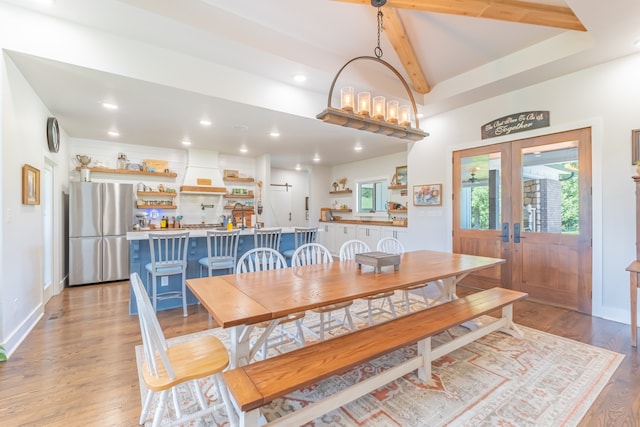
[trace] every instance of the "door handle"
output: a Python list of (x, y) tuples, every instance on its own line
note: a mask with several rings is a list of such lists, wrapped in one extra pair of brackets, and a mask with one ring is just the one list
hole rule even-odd
[(514, 243), (520, 243), (521, 236), (520, 235), (520, 223), (514, 223)]
[(502, 224), (502, 242), (508, 242), (509, 240), (509, 223), (506, 222)]

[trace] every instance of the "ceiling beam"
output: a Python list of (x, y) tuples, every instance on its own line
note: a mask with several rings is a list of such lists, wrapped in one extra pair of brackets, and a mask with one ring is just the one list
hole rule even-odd
[(424, 95), (430, 91), (430, 87), (425, 77), (413, 48), (407, 35), (402, 21), (395, 8), (386, 8), (384, 13), (383, 24), (383, 29), (410, 79), (413, 87), (416, 92)]
[[(492, 19), (580, 31), (586, 31), (586, 29), (570, 8), (513, 0), (388, 0), (385, 7), (449, 14)], [(335, 0), (343, 2), (371, 5), (370, 0)]]

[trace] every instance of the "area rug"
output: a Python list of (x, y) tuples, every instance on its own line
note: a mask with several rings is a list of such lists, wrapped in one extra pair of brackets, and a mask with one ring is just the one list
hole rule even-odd
[[(306, 426), (361, 426), (372, 427), (403, 426), (498, 426), (511, 427), (540, 426), (576, 426), (614, 373), (624, 356), (617, 353), (529, 328), (520, 326), (524, 334), (522, 340), (497, 331), (434, 361), (432, 372), (433, 385), (424, 385), (413, 372), (385, 386), (311, 422)], [(329, 378), (313, 386), (293, 393), (263, 408), (263, 415), (270, 421), (398, 364), (416, 354), (416, 346), (410, 346), (355, 368), (345, 374)], [(195, 426), (229, 426), (225, 413), (219, 412), (212, 417), (189, 424)], [(187, 386), (182, 386), (179, 393), (184, 412), (195, 410), (195, 400)], [(434, 345), (445, 342), (469, 331), (462, 325), (432, 339)], [(201, 384), (207, 398), (214, 404), (216, 395), (212, 380), (206, 379)], [(229, 341), (229, 334), (220, 328), (197, 333), (215, 335), (226, 345)], [(139, 368), (142, 354), (140, 345), (135, 349)], [(169, 343), (191, 338), (197, 334), (175, 338)], [(140, 386), (143, 398), (146, 392), (142, 382)], [(163, 425), (169, 425), (168, 420), (163, 420)], [(366, 327), (363, 321), (357, 327)], [(354, 312), (360, 308), (354, 304)]]

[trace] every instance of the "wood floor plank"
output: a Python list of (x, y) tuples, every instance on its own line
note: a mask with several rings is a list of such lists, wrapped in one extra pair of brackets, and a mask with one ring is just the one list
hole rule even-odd
[[(134, 348), (141, 343), (138, 317), (128, 315), (129, 291), (128, 281), (108, 284), (68, 288), (49, 302), (42, 319), (7, 363), (0, 363), (0, 425), (9, 427), (66, 426), (136, 426), (141, 408), (141, 402), (135, 360)], [(626, 356), (621, 365), (581, 423), (581, 427), (604, 426), (638, 426), (640, 418), (640, 360), (637, 349), (630, 347), (630, 326), (532, 302), (518, 302), (514, 308), (514, 319), (516, 323), (619, 352)], [(189, 307), (189, 316), (184, 319), (180, 308), (157, 314), (167, 338), (208, 329), (215, 326), (204, 309), (198, 305)], [(464, 295), (477, 290), (459, 286), (459, 294)]]

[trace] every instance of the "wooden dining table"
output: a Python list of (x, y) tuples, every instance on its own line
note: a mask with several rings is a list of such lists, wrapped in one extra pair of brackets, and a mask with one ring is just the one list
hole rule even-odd
[[(457, 298), (455, 292), (456, 284), (470, 273), (495, 266), (505, 262), (501, 259), (462, 254), (424, 250), (401, 253), (399, 269), (395, 270), (393, 266), (383, 267), (381, 272), (376, 272), (373, 267), (361, 265), (351, 260), (266, 271), (187, 279), (187, 286), (215, 320), (221, 328), (230, 328), (231, 333), (230, 364), (234, 367), (250, 363), (252, 356), (280, 320), (287, 315), (328, 305), (357, 299), (383, 292), (399, 290), (414, 285), (437, 281), (444, 282), (442, 299), (449, 300)], [(256, 323), (270, 321), (270, 327), (265, 329), (257, 341), (250, 345), (250, 335)]]

